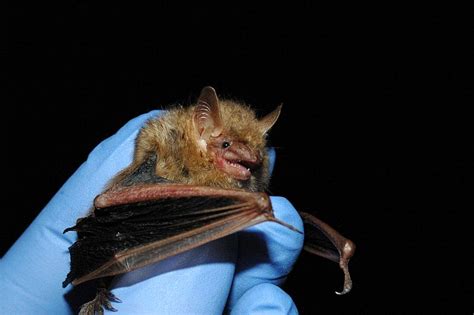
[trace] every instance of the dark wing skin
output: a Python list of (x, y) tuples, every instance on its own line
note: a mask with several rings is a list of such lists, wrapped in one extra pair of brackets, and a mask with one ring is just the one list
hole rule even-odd
[(71, 261), (71, 270), (63, 284), (64, 287), (71, 283), (75, 285), (94, 279), (121, 274), (156, 262), (264, 221), (274, 221), (289, 226), (274, 217), (269, 198), (266, 194), (189, 185), (162, 183), (141, 184), (113, 189), (98, 196), (95, 200), (95, 209), (91, 215), (78, 221), (76, 225), (65, 231), (78, 231), (78, 240), (70, 247)]
[(348, 293), (352, 287), (352, 282), (348, 268), (348, 264), (355, 251), (355, 244), (350, 240), (341, 235), (334, 229), (324, 222), (312, 215), (304, 212), (299, 212), (304, 221), (305, 239), (304, 249), (309, 252), (336, 262), (344, 272), (344, 284), (342, 292), (336, 292), (336, 294), (341, 295)]

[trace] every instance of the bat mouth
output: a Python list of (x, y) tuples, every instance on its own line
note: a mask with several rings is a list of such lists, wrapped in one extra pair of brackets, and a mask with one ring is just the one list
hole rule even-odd
[(217, 159), (217, 165), (219, 169), (236, 179), (241, 180), (246, 180), (250, 179), (253, 170), (255, 170), (259, 165), (258, 161), (242, 160), (227, 159), (222, 157)]

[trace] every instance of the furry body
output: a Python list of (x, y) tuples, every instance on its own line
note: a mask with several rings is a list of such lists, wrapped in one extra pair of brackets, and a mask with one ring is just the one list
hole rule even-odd
[(260, 164), (253, 170), (252, 174), (248, 180), (238, 180), (221, 171), (216, 165), (216, 159), (208, 143), (204, 149), (200, 144), (200, 140), (196, 137), (194, 117), (196, 104), (185, 108), (178, 106), (172, 108), (160, 117), (149, 120), (141, 130), (136, 140), (135, 154), (133, 164), (126, 169), (113, 181), (112, 185), (119, 183), (147, 160), (151, 155), (156, 154), (157, 158), (155, 171), (156, 175), (167, 179), (171, 181), (185, 184), (209, 186), (228, 189), (239, 188), (251, 191), (264, 191), (267, 187), (270, 179), (268, 155), (266, 149), (266, 130), (262, 130), (262, 122), (255, 117), (254, 111), (244, 104), (227, 100), (219, 100), (219, 108), (222, 119), (225, 123), (221, 135), (224, 140), (231, 143), (238, 142), (246, 146), (261, 159)]

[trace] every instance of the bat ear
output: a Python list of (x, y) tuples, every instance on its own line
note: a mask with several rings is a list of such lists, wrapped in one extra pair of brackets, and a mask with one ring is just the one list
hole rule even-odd
[(259, 127), (262, 133), (263, 134), (264, 134), (269, 131), (276, 122), (280, 114), (282, 106), (282, 104), (280, 104), (276, 109), (259, 120)]
[(209, 86), (205, 86), (202, 90), (193, 114), (194, 124), (199, 135), (200, 139), (208, 140), (210, 136), (215, 137), (219, 136), (222, 132), (223, 127), (219, 107), (219, 101), (215, 89)]

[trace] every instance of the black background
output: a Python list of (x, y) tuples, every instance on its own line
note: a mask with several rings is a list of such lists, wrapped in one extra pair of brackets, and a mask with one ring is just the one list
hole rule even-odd
[(351, 262), (354, 291), (342, 298), (332, 293), (342, 285), (342, 276), (336, 264), (303, 253), (284, 287), (293, 298), (301, 313), (458, 313), (462, 310), (469, 314), (473, 311), (472, 258), (468, 222), (465, 217), (472, 208), (461, 201), (472, 178), (472, 116), (467, 114), (467, 107), (473, 105), (472, 72), (468, 65), (472, 60), (473, 16), (471, 8), (358, 5), (320, 4), (249, 6), (173, 6), (169, 4), (141, 5), (98, 5), (80, 1), (65, 1), (60, 4), (18, 5), (9, 9), (8, 83), (10, 98), (3, 118), (6, 144), (7, 186), (6, 195), (12, 215), (2, 221), (2, 255), (98, 143), (136, 115), (174, 103), (188, 104), (194, 101), (203, 85), (213, 85), (221, 96), (242, 99), (254, 106), (261, 116), (284, 102), (282, 115), (271, 133), (271, 144), (277, 148), (277, 163), (270, 189), (272, 194), (286, 196), (298, 209), (312, 212), (355, 241), (359, 249)]

